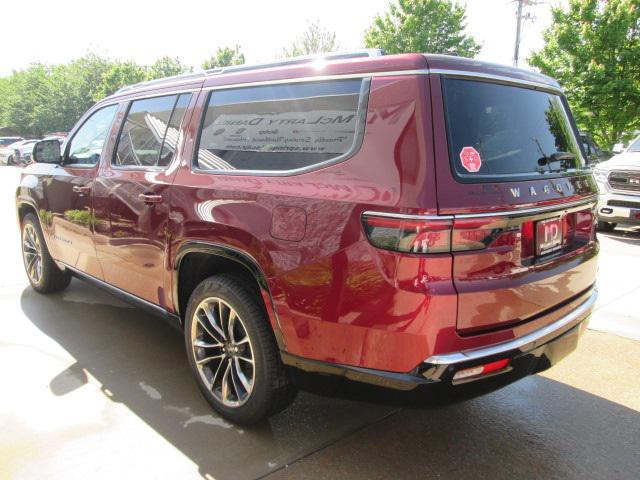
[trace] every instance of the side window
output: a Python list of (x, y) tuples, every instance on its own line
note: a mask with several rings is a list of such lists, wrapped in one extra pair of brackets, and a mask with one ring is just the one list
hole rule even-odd
[(179, 140), (179, 133), (181, 124), (187, 109), (187, 107), (191, 98), (191, 94), (180, 94), (177, 100), (167, 127), (158, 165), (161, 166), (167, 166), (171, 161), (176, 150)]
[(177, 145), (179, 127), (188, 105), (190, 94), (174, 95), (132, 101), (119, 136), (116, 151), (112, 163), (116, 166), (127, 166), (147, 167), (166, 166), (171, 161)]
[(196, 166), (201, 169), (212, 170), (287, 171), (311, 166), (332, 160), (354, 151), (358, 144), (358, 133), (363, 127), (359, 107), (363, 82), (362, 78), (331, 81), (273, 85), (219, 90), (211, 93), (203, 120), (196, 160)]
[(103, 148), (118, 107), (117, 105), (112, 105), (101, 109), (92, 114), (74, 135), (70, 142), (68, 151), (67, 162), (71, 164), (92, 165), (96, 165), (100, 160)]

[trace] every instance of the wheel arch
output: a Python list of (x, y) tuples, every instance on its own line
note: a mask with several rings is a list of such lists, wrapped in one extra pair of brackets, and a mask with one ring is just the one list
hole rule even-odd
[(266, 276), (256, 259), (248, 253), (230, 246), (204, 241), (188, 241), (179, 247), (176, 253), (172, 273), (172, 292), (174, 307), (184, 326), (184, 317), (189, 297), (199, 282), (210, 276), (216, 274), (231, 274), (249, 282), (247, 286), (251, 288), (264, 308), (270, 323), (280, 350), (286, 350), (278, 316), (276, 312)]

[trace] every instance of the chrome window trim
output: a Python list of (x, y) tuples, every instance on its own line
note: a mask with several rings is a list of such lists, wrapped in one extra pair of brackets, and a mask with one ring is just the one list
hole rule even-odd
[(238, 88), (262, 86), (283, 84), (302, 83), (328, 81), (336, 80), (365, 79), (375, 77), (402, 76), (413, 75), (427, 75), (430, 73), (428, 69), (420, 69), (416, 70), (409, 70), (378, 72), (374, 72), (346, 74), (323, 75), (307, 77), (296, 77), (283, 79), (259, 81), (239, 83), (233, 83), (221, 85), (203, 86), (203, 91), (230, 89), (231, 88)]
[[(176, 95), (187, 93), (193, 94), (199, 92), (202, 88), (202, 82), (197, 86), (176, 90), (170, 90), (161, 92), (151, 93), (154, 89), (153, 88), (123, 92), (123, 94), (116, 97), (108, 97), (103, 101), (106, 103), (99, 103), (95, 106), (105, 106), (116, 103), (120, 103), (141, 100), (141, 99), (152, 98), (163, 96)], [(169, 88), (173, 86), (178, 86), (182, 84), (182, 82), (177, 82), (175, 83), (161, 86), (162, 89)]]
[(490, 212), (443, 215), (420, 215), (404, 214), (389, 212), (366, 211), (361, 215), (375, 216), (413, 220), (444, 220), (491, 217), (515, 217), (552, 211), (559, 211), (590, 204), (595, 205), (599, 195), (593, 195), (583, 199), (571, 202), (548, 205), (538, 207)]
[(405, 214), (386, 212), (368, 211), (362, 212), (362, 216), (373, 216), (389, 218), (411, 220), (453, 220), (455, 216), (451, 215), (421, 215)]
[[(362, 146), (364, 135), (370, 89), (370, 78), (364, 77), (354, 77), (362, 79), (358, 103), (356, 131), (351, 147), (348, 151), (336, 157), (304, 167), (296, 169), (284, 170), (249, 170), (245, 169), (229, 170), (211, 170), (199, 168), (197, 164), (199, 148), (203, 129), (203, 124), (207, 113), (208, 99), (199, 122), (197, 138), (194, 147), (193, 157), (191, 159), (191, 171), (196, 174), (219, 175), (251, 176), (274, 177), (293, 176), (321, 169), (344, 161), (356, 154)], [(278, 83), (298, 83), (287, 80), (287, 81)]]
[[(350, 74), (341, 74), (321, 75), (305, 77), (295, 77), (280, 79), (234, 83), (219, 85), (203, 86), (206, 76), (199, 81), (199, 85), (182, 90), (145, 95), (149, 97), (165, 95), (169, 93), (182, 93), (193, 92), (201, 89), (205, 91), (288, 83), (296, 83), (346, 79), (399, 76), (422, 75), (437, 74), (458, 77), (465, 77), (471, 79), (485, 80), (530, 87), (538, 88), (561, 94), (564, 93), (559, 87), (545, 83), (505, 76), (461, 70), (435, 69), (424, 68), (403, 70), (366, 72)], [(151, 91), (155, 88), (167, 89), (176, 86), (184, 85), (185, 81), (176, 81), (160, 85), (149, 85), (149, 88), (142, 88), (138, 90), (129, 90), (114, 94), (114, 102), (122, 101), (122, 97)], [(211, 76), (207, 78), (217, 78)]]
[(459, 70), (435, 69), (431, 69), (429, 72), (433, 74), (438, 74), (451, 77), (461, 78), (465, 78), (473, 80), (483, 80), (490, 81), (518, 86), (527, 86), (549, 91), (562, 95), (564, 94), (561, 88), (553, 85), (531, 80), (522, 79), (506, 76), (469, 71)]
[(563, 210), (584, 205), (595, 204), (599, 195), (595, 194), (586, 198), (575, 201), (542, 206), (522, 209), (506, 210), (482, 213), (456, 214), (453, 216), (456, 218), (477, 218), (501, 216), (513, 217), (548, 212), (548, 211)]
[(548, 339), (551, 340), (560, 334), (554, 335), (565, 328), (574, 326), (588, 316), (591, 312), (597, 299), (597, 290), (593, 288), (591, 295), (582, 303), (569, 313), (557, 320), (539, 329), (512, 340), (490, 346), (481, 348), (444, 354), (434, 355), (426, 359), (423, 363), (434, 365), (453, 365), (469, 361), (475, 361), (516, 350), (527, 351), (531, 349), (528, 346), (535, 348), (537, 342)]

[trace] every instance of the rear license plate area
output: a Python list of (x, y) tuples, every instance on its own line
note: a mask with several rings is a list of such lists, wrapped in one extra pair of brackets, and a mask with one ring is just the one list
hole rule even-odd
[(542, 256), (554, 252), (561, 249), (563, 244), (563, 234), (562, 221), (561, 217), (556, 217), (551, 219), (543, 220), (536, 222), (536, 256)]

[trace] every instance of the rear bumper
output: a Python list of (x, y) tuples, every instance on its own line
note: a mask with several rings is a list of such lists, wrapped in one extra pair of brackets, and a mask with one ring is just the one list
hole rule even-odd
[[(598, 220), (603, 222), (633, 225), (640, 225), (640, 195), (628, 194), (621, 194), (609, 192), (600, 195), (598, 200), (597, 213)], [(616, 203), (623, 203), (625, 206), (616, 205)], [(610, 201), (614, 205), (609, 205)]]
[[(436, 384), (455, 385), (454, 376), (456, 372), (505, 358), (510, 359), (509, 368), (492, 375), (508, 375), (515, 379), (545, 370), (559, 361), (575, 349), (579, 338), (587, 327), (589, 317), (597, 300), (597, 291), (593, 287), (586, 300), (565, 316), (544, 327), (512, 340), (476, 349), (431, 356), (411, 372), (405, 373), (389, 372), (330, 363), (306, 359), (282, 352), (282, 359), (285, 364), (309, 372), (329, 374), (343, 376), (352, 380), (400, 390), (411, 390), (420, 385)], [(476, 379), (481, 381), (490, 375)]]

